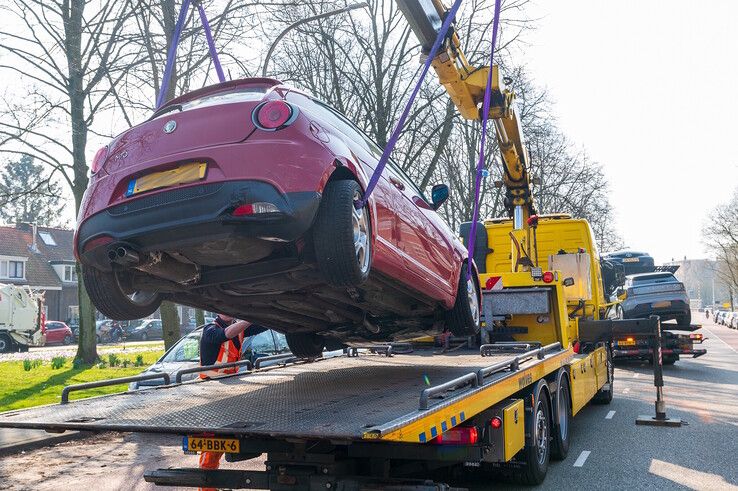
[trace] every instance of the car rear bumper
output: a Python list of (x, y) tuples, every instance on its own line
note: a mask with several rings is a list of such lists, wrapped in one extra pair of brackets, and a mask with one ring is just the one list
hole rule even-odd
[[(124, 243), (141, 252), (145, 252), (193, 246), (218, 239), (238, 239), (245, 238), (287, 242), (298, 239), (310, 228), (317, 212), (321, 194), (315, 192), (301, 192), (281, 193), (271, 185), (261, 181), (242, 180), (210, 183), (171, 189), (143, 196), (106, 209), (90, 217), (79, 225), (77, 245), (82, 263), (104, 269), (108, 269), (107, 247), (94, 247), (93, 244), (110, 245)], [(276, 205), (280, 212), (235, 217), (230, 214), (238, 205), (265, 201)]]
[(623, 304), (623, 312), (627, 318), (646, 318), (652, 315), (658, 315), (664, 318), (671, 318), (688, 314), (690, 311), (689, 304), (681, 300), (670, 300), (671, 304), (667, 307), (654, 307), (653, 305), (662, 301), (661, 299), (656, 299), (632, 305)]

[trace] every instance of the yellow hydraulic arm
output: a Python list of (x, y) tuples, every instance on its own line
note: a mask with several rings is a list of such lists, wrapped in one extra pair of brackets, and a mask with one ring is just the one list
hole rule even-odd
[[(518, 115), (514, 104), (515, 94), (500, 80), (499, 67), (494, 64), (492, 71), (491, 103), (489, 117), (493, 122), (503, 164), (503, 183), (506, 191), (505, 207), (514, 224), (512, 236), (513, 271), (517, 271), (520, 265), (524, 270), (533, 265), (530, 259), (530, 229), (528, 219), (535, 211), (528, 169), (529, 157)], [(460, 42), (452, 24), (449, 34), (432, 62), (432, 66), (438, 75), (440, 81), (463, 117), (469, 120), (479, 120), (490, 67), (472, 68), (461, 49)], [(429, 53), (440, 29), (446, 10), (440, 0), (397, 0), (398, 6), (419, 40), (425, 54)]]

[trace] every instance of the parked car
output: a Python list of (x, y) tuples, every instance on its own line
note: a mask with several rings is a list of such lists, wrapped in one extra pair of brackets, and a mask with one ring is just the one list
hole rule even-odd
[(97, 343), (117, 342), (121, 341), (124, 335), (124, 331), (120, 322), (118, 321), (108, 319), (106, 320), (100, 320), (96, 321)]
[(45, 326), (46, 344), (61, 344), (68, 345), (72, 343), (74, 339), (74, 336), (72, 331), (66, 323), (59, 321), (46, 321)]
[(672, 273), (659, 272), (657, 273), (645, 273), (626, 276), (624, 285), (616, 291), (620, 297), (625, 293), (625, 298), (616, 308), (616, 316), (622, 318), (646, 318), (652, 315), (659, 315), (662, 321), (675, 319), (680, 326), (688, 326), (691, 322), (691, 313), (689, 301), (684, 286)]
[(724, 322), (727, 327), (733, 328), (737, 328), (738, 326), (738, 312), (733, 311), (728, 313)]
[(379, 342), (436, 334), (446, 327), (459, 336), (478, 332), (481, 300), (477, 274), (466, 277), (464, 245), (436, 211), (448, 199), (449, 188), (438, 183), (429, 197), (391, 160), (365, 206), (356, 208), (383, 151), (369, 137), (330, 105), (275, 80), (262, 78), (230, 81), (191, 92), (166, 103), (147, 121), (126, 131), (97, 152), (91, 166), (91, 179), (81, 207), (75, 241), (76, 254), (84, 266), (85, 284), (95, 306), (108, 317), (119, 319), (142, 318), (154, 312), (164, 298), (208, 311), (221, 311), (224, 304), (230, 306), (229, 314), (283, 331), (293, 351), (303, 356), (316, 355), (328, 344)]
[(725, 325), (725, 320), (727, 316), (728, 312), (726, 311), (718, 311), (715, 316), (715, 321), (716, 323), (721, 325)]
[(624, 275), (653, 272), (655, 267), (653, 258), (648, 253), (629, 250), (622, 250), (611, 253), (602, 255), (603, 259), (622, 266)]
[[(199, 345), (203, 327), (202, 325), (192, 332), (184, 336), (173, 346), (153, 365), (142, 373), (168, 373), (173, 382), (176, 372), (182, 369), (197, 366), (200, 362)], [(285, 336), (275, 331), (268, 330), (254, 336), (246, 337), (242, 346), (243, 358), (253, 361), (261, 357), (288, 352)], [(163, 378), (138, 382), (132, 382), (129, 386), (129, 390), (134, 390), (142, 387), (163, 385)], [(191, 380), (197, 378), (199, 374), (183, 374), (183, 381)]]
[(163, 335), (162, 322), (160, 319), (144, 319), (139, 322), (130, 324), (126, 332), (126, 338), (129, 340), (139, 340), (144, 341), (152, 339), (162, 339)]

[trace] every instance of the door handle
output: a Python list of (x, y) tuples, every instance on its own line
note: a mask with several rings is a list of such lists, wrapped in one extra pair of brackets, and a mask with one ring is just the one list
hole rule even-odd
[(394, 177), (390, 177), (389, 179), (392, 184), (398, 189), (400, 190), (404, 190), (405, 188), (404, 184), (399, 180)]

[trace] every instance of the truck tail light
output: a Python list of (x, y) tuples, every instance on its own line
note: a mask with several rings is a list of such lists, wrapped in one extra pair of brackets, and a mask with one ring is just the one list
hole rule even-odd
[(699, 333), (691, 333), (689, 337), (690, 337), (691, 340), (695, 340), (702, 341), (703, 339), (703, 334)]
[(252, 120), (255, 126), (262, 130), (269, 131), (274, 131), (290, 125), (297, 118), (297, 109), (283, 100), (274, 100), (258, 104), (252, 113)]
[(554, 273), (550, 271), (547, 271), (543, 273), (542, 278), (543, 282), (546, 283), (550, 283), (554, 281)]
[(101, 168), (103, 164), (107, 157), (108, 149), (106, 145), (97, 151), (94, 157), (90, 167), (92, 175), (96, 174)]
[(232, 211), (232, 216), (237, 217), (279, 212), (280, 211), (275, 204), (267, 202), (254, 202), (256, 203), (244, 204), (239, 206)]
[(451, 445), (474, 444), (478, 443), (478, 432), (476, 427), (460, 427), (451, 429), (439, 435), (434, 441), (436, 444), (445, 445)]
[(502, 419), (498, 416), (495, 417), (490, 420), (490, 425), (492, 429), (500, 429), (502, 426)]

